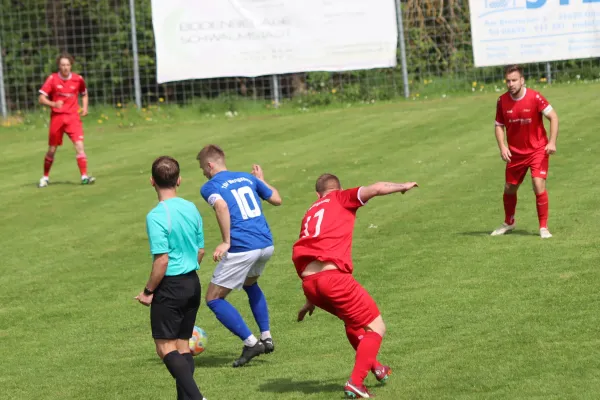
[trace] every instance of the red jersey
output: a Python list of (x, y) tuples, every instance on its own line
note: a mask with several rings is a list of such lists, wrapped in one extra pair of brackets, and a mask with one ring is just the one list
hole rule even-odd
[(548, 102), (541, 94), (531, 89), (525, 88), (523, 96), (518, 99), (514, 99), (509, 92), (506, 93), (499, 97), (497, 104), (496, 119), (496, 125), (506, 127), (508, 145), (510, 150), (513, 155), (528, 155), (546, 146), (548, 142), (547, 134), (543, 122), (543, 115), (547, 115), (552, 110), (552, 106)]
[(87, 91), (84, 79), (80, 75), (73, 73), (66, 79), (62, 78), (59, 73), (53, 73), (46, 80), (39, 92), (49, 97), (50, 101), (63, 101), (63, 105), (60, 109), (52, 108), (52, 114), (77, 114), (79, 109), (79, 94), (84, 95)]
[(317, 201), (308, 209), (302, 221), (300, 236), (293, 247), (292, 258), (299, 277), (310, 262), (317, 260), (324, 262), (334, 262), (342, 272), (352, 273), (353, 269), (351, 254), (353, 230), (357, 211), (364, 204), (360, 198), (360, 187), (346, 190), (336, 190), (331, 192)]

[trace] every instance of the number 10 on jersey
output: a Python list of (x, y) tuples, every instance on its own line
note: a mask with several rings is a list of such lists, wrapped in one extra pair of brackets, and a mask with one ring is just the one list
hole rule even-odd
[[(241, 215), (244, 220), (257, 217), (261, 215), (261, 210), (251, 188), (247, 186), (244, 186), (236, 190), (231, 190), (231, 194), (232, 193), (238, 205)], [(252, 204), (252, 209), (248, 201), (248, 197)]]
[(303, 237), (306, 237), (312, 235), (309, 231), (309, 224), (312, 218), (317, 218), (317, 219), (314, 232), (311, 237), (316, 237), (320, 234), (320, 230), (325, 211), (325, 209), (322, 209), (318, 211), (311, 217), (311, 216), (307, 217), (304, 228), (304, 233)]

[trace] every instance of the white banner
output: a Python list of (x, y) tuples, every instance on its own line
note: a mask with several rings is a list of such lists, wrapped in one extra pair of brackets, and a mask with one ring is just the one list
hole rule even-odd
[(158, 83), (202, 78), (241, 76), (250, 77), (306, 71), (337, 71), (392, 67), (396, 66), (397, 31), (395, 5), (393, 0), (152, 0), (152, 15), (156, 46)]
[(595, 57), (600, 57), (600, 0), (469, 0), (471, 17), (471, 27), (475, 65), (478, 67), (511, 64)]

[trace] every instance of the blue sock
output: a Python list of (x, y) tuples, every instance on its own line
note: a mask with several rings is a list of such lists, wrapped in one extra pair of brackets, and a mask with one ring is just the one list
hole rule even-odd
[(260, 288), (256, 282), (252, 285), (243, 287), (247, 294), (248, 295), (250, 307), (261, 332), (265, 332), (270, 330), (269, 318), (269, 314), (266, 299), (263, 292)]
[(215, 315), (218, 320), (235, 335), (239, 337), (241, 340), (245, 340), (252, 335), (252, 333), (237, 310), (229, 303), (224, 299), (216, 299), (206, 302), (208, 306)]

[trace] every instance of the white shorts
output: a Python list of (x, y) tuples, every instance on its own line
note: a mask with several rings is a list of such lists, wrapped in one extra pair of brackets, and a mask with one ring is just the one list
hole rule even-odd
[(234, 253), (226, 253), (213, 272), (213, 276), (211, 282), (216, 285), (230, 289), (241, 289), (247, 277), (257, 277), (261, 275), (265, 267), (267, 262), (273, 254), (274, 250), (274, 246), (270, 246), (263, 249), (259, 249), (246, 252)]

